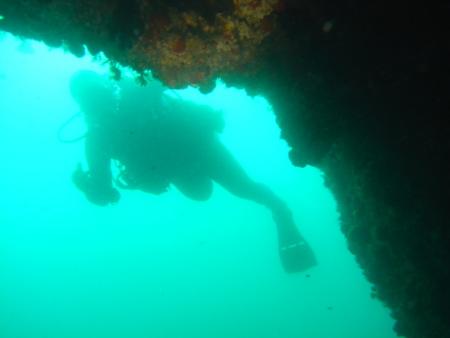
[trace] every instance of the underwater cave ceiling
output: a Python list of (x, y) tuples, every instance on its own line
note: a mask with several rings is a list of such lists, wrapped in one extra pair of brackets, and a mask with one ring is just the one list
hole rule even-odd
[(443, 2), (438, 4), (414, 4), (405, 1), (368, 3), (354, 0), (291, 0), (199, 0), (195, 1), (159, 0), (84, 0), (74, 1), (52, 0), (0, 0), (0, 28), (17, 36), (41, 40), (50, 46), (63, 47), (80, 57), (84, 52), (84, 44), (93, 55), (101, 51), (109, 58), (114, 73), (117, 64), (130, 66), (141, 74), (140, 79), (145, 82), (145, 71), (151, 69), (155, 76), (173, 89), (193, 85), (206, 92), (213, 89), (216, 78), (221, 77), (227, 84), (246, 89), (249, 94), (263, 94), (273, 106), (284, 137), (292, 147), (291, 161), (298, 166), (313, 165), (325, 172), (326, 182), (336, 196), (341, 216), (341, 226), (351, 248), (369, 281), (373, 283), (373, 296), (379, 298), (392, 310), (397, 334), (411, 338), (450, 338), (449, 190), (449, 126), (445, 118), (450, 108), (449, 57), (450, 5)]

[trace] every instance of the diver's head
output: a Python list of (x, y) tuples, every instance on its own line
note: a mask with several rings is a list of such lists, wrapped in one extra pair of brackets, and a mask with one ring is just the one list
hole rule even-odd
[(72, 75), (70, 82), (70, 89), (72, 97), (75, 99), (88, 120), (98, 119), (102, 119), (113, 113), (116, 102), (114, 94), (114, 89), (110, 80), (105, 76), (90, 70), (81, 70)]

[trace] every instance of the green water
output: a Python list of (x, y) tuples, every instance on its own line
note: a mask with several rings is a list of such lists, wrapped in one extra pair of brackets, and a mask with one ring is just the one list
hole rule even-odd
[[(71, 182), (70, 177), (78, 162), (84, 159), (82, 142), (63, 144), (57, 138), (58, 128), (79, 109), (69, 94), (68, 81), (73, 72), (82, 68), (101, 69), (88, 57), (80, 59), (37, 43), (25, 43), (3, 34), (0, 48), (0, 338), (114, 338), (118, 337), (141, 338), (253, 338), (395, 338), (388, 309), (370, 297), (370, 287), (349, 251), (339, 227), (336, 205), (330, 192), (324, 187), (321, 173), (313, 168), (293, 168), (287, 157), (289, 146), (279, 138), (280, 132), (268, 102), (260, 97), (250, 98), (243, 91), (219, 85), (214, 92), (205, 96), (192, 89), (181, 91), (178, 95), (222, 109), (227, 124), (222, 139), (254, 179), (266, 183), (288, 203), (302, 232), (316, 252), (319, 266), (305, 273), (289, 275), (282, 270), (277, 254), (275, 229), (269, 211), (254, 203), (238, 199), (216, 185), (213, 197), (207, 202), (193, 202), (174, 189), (160, 196), (147, 195), (136, 191), (123, 191), (120, 204), (103, 208), (89, 204)], [(80, 135), (84, 129), (82, 121), (75, 119), (63, 133), (68, 138)]]

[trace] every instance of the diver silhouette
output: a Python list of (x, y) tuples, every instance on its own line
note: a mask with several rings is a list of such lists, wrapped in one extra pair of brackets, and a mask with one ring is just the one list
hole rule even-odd
[[(272, 213), (277, 228), (279, 253), (283, 267), (288, 272), (300, 272), (317, 265), (314, 253), (299, 232), (294, 222), (292, 214), (287, 205), (266, 186), (251, 179), (219, 139), (218, 134), (224, 127), (222, 116), (210, 108), (164, 94), (165, 87), (153, 79), (145, 86), (138, 85), (130, 78), (123, 77), (120, 81), (113, 82), (106, 77), (92, 71), (80, 70), (73, 75), (70, 82), (71, 93), (84, 115), (87, 127), (85, 142), (86, 159), (88, 170), (84, 172), (80, 165), (73, 174), (73, 181), (90, 202), (102, 206), (118, 202), (120, 198), (118, 189), (135, 189), (154, 194), (162, 194), (172, 185), (189, 198), (205, 202), (212, 195), (214, 181), (237, 197), (253, 201), (268, 208)], [(118, 164), (119, 174), (113, 176), (111, 167), (113, 159)]]

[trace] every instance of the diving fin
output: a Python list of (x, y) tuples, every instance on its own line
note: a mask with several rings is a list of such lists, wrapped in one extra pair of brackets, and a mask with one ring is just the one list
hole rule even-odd
[(317, 261), (313, 251), (309, 245), (298, 230), (294, 222), (291, 212), (286, 209), (282, 212), (274, 213), (273, 216), (277, 226), (278, 238), (278, 245), (279, 253), (282, 265), (285, 271), (288, 273), (302, 272), (311, 268), (317, 265)]
[(279, 253), (282, 265), (284, 269), (287, 273), (291, 273), (302, 272), (307, 270), (317, 265), (317, 261), (313, 252), (310, 246), (304, 239), (300, 239), (294, 243), (287, 245), (279, 245)]

